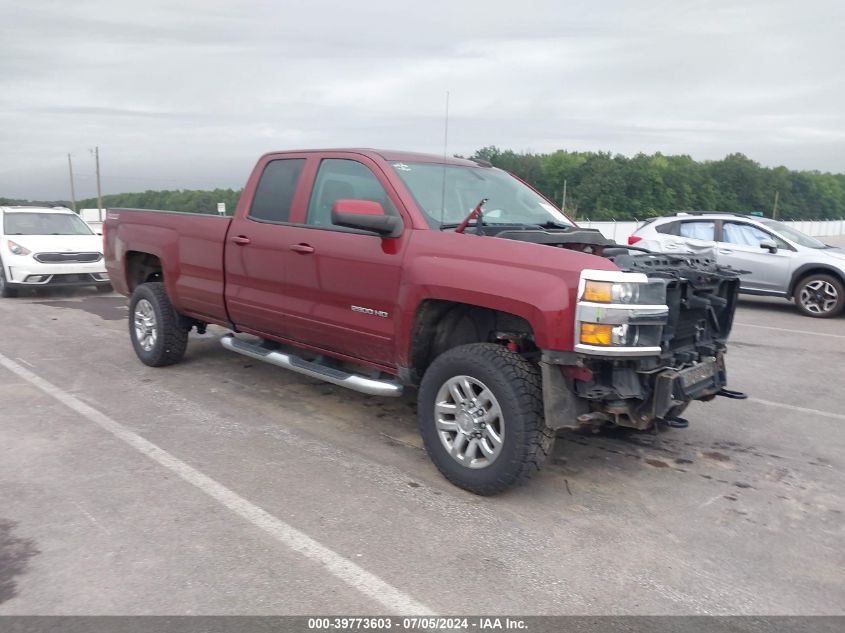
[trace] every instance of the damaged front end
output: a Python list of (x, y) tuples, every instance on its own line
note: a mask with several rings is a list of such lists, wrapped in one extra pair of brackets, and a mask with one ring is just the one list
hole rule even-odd
[(731, 329), (739, 285), (738, 272), (717, 265), (712, 258), (702, 255), (671, 255), (643, 253), (621, 248), (607, 249), (603, 254), (613, 260), (620, 271), (585, 270), (581, 274), (576, 312), (574, 353), (544, 352), (542, 360), (546, 421), (553, 428), (611, 424), (645, 430), (661, 419), (679, 425), (684, 422), (679, 416), (692, 400), (711, 400), (717, 395), (739, 395), (725, 389), (727, 378), (725, 364), (726, 342)]

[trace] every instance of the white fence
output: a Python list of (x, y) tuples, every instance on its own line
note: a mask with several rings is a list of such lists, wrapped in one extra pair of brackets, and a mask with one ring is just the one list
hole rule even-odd
[[(808, 235), (815, 236), (834, 236), (845, 235), (845, 219), (838, 220), (808, 220), (784, 221), (783, 223), (791, 226)], [(641, 222), (625, 221), (592, 221), (588, 219), (578, 220), (579, 225), (584, 228), (594, 228), (600, 230), (603, 235), (618, 242), (626, 242), (629, 235), (633, 233)]]

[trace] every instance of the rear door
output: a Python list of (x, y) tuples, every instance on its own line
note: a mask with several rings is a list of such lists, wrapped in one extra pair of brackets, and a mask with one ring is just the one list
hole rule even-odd
[(287, 316), (291, 308), (286, 286), (286, 267), (289, 262), (289, 245), (293, 243), (291, 219), (297, 211), (301, 212), (308, 197), (304, 187), (308, 159), (306, 155), (285, 154), (264, 158), (256, 171), (260, 174), (257, 183), (248, 183), (248, 188), (255, 187), (249, 208), (238, 208), (229, 230), (225, 250), (226, 290), (225, 295), (229, 317), (236, 326), (285, 337)]
[[(738, 220), (726, 220), (722, 222), (721, 235), (717, 251), (717, 260), (720, 265), (724, 265), (749, 272), (741, 277), (741, 289), (769, 293), (785, 294), (789, 279), (790, 262), (795, 252), (789, 244), (775, 235), (752, 224)], [(768, 249), (759, 247), (762, 240), (774, 240), (778, 247), (777, 252), (771, 253)]]
[[(361, 155), (337, 152), (321, 154), (305, 212), (286, 234), (290, 250), (285, 251), (287, 276), (286, 288), (290, 320), (288, 330), (291, 338), (313, 346), (387, 366), (395, 366), (395, 328), (403, 252), (410, 235), (410, 223), (399, 198), (377, 163)], [(386, 213), (402, 216), (406, 229), (398, 238), (386, 238), (333, 225), (331, 221), (331, 207), (337, 199), (371, 200), (381, 204)]]

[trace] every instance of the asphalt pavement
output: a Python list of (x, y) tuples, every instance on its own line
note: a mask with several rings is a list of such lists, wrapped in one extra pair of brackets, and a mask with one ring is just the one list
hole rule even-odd
[(494, 498), (480, 498), (449, 485), (427, 459), (417, 433), (414, 394), (393, 401), (360, 395), (226, 352), (219, 344), (220, 328), (192, 337), (184, 363), (160, 370), (138, 363), (129, 343), (124, 297), (77, 290), (32, 294), (0, 301), (0, 614), (285, 614), (429, 612), (443, 614), (842, 614), (845, 603), (845, 393), (845, 317), (822, 321), (801, 316), (786, 302), (773, 299), (742, 299), (727, 356), (731, 388), (749, 392), (750, 400), (696, 403), (686, 411), (691, 427), (660, 432), (561, 433), (548, 468), (529, 484)]

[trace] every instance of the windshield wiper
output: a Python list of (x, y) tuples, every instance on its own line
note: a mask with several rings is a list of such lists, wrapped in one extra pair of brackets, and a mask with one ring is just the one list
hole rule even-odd
[(476, 219), (476, 233), (479, 235), (483, 235), (483, 214), (482, 209), (488, 200), (488, 198), (483, 198), (477, 205), (455, 229), (455, 233), (463, 233), (471, 220)]

